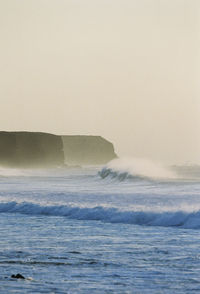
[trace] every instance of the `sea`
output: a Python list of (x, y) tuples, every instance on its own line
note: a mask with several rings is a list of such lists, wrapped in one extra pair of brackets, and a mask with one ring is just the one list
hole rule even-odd
[[(165, 167), (151, 161), (138, 159), (117, 159), (104, 166), (70, 167), (59, 167), (51, 169), (13, 169), (0, 167), (0, 293), (60, 293), (95, 294), (114, 293), (163, 294), (200, 293), (200, 167), (191, 165)], [(21, 274), (25, 279), (18, 279), (11, 276)]]

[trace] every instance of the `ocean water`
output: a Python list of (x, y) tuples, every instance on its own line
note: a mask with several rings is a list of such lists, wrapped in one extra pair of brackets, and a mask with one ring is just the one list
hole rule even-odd
[[(43, 170), (21, 170), (0, 168), (0, 293), (149, 293), (200, 293), (200, 168), (196, 166), (165, 168), (146, 161), (117, 160), (104, 167), (96, 167)], [(27, 279), (15, 279), (10, 276), (19, 273)]]

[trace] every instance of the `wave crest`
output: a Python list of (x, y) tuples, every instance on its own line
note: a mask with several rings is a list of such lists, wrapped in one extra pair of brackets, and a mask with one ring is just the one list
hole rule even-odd
[(101, 206), (93, 207), (76, 207), (64, 205), (56, 206), (42, 206), (38, 204), (27, 202), (18, 203), (14, 201), (13, 202), (1, 203), (0, 206), (0, 213), (19, 213), (29, 215), (63, 216), (70, 219), (83, 220), (90, 220), (101, 221), (111, 223), (120, 223), (140, 225), (153, 226), (174, 227), (172, 226), (190, 229), (200, 229), (200, 211), (193, 212), (177, 211), (158, 212), (148, 211), (123, 211), (118, 209), (114, 207), (109, 207), (109, 208)]
[(120, 181), (131, 178), (140, 180), (143, 179), (150, 179), (154, 180), (158, 179), (177, 179), (177, 176), (175, 172), (157, 163), (155, 163), (149, 160), (144, 159), (122, 158), (120, 159), (115, 159), (110, 162), (104, 167), (102, 169), (99, 173), (99, 174), (103, 179), (108, 177), (115, 178), (119, 179)]

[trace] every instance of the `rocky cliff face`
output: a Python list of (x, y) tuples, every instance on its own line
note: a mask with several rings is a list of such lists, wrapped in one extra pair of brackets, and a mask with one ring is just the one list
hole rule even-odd
[(63, 143), (61, 137), (54, 135), (45, 133), (31, 132), (0, 132), (0, 164), (5, 166), (24, 167), (46, 167), (63, 165), (64, 161)]
[(115, 154), (113, 144), (108, 141), (100, 136), (62, 136), (64, 148), (65, 159), (65, 163), (71, 165), (85, 165), (104, 164), (118, 156)]
[(33, 132), (0, 132), (0, 166), (19, 167), (26, 167), (30, 168), (35, 167), (54, 167), (64, 165), (65, 163), (69, 165), (88, 165), (103, 164), (117, 157), (114, 151), (113, 144), (99, 136), (59, 136), (47, 133)]

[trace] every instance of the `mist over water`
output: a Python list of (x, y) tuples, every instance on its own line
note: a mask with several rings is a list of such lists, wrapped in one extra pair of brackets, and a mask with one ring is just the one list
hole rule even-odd
[[(66, 168), (46, 169), (33, 169), (19, 170), (3, 168), (0, 169), (0, 183), (1, 187), (0, 198), (0, 214), (5, 213), (10, 214), (15, 213), (29, 215), (59, 216), (77, 220), (82, 220), (99, 221), (109, 223), (120, 223), (153, 226), (173, 226), (187, 228), (191, 229), (195, 228), (199, 229), (199, 213), (200, 209), (199, 194), (199, 180), (189, 180), (191, 175), (191, 169), (184, 179), (178, 171), (177, 174), (174, 170), (148, 160), (140, 159), (116, 159), (107, 164), (105, 167)], [(200, 168), (197, 173), (200, 177)]]
[(136, 158), (123, 158), (119, 159), (115, 159), (108, 163), (104, 169), (100, 173), (103, 177), (109, 174), (109, 170), (113, 176), (116, 172), (120, 178), (121, 175), (121, 179), (124, 175), (135, 177), (147, 178), (156, 179), (176, 179), (179, 177), (178, 176), (175, 171), (174, 171), (168, 167), (161, 164), (148, 159)]

